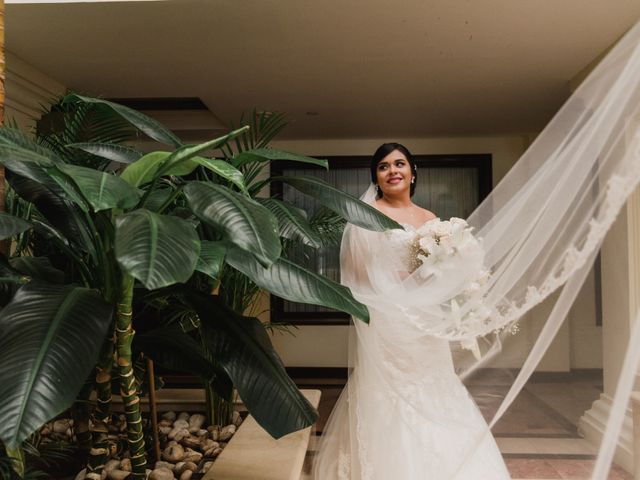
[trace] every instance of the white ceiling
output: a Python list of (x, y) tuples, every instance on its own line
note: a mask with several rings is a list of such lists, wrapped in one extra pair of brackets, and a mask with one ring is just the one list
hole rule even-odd
[(640, 18), (640, 1), (634, 0), (277, 0), (178, 0), (152, 2), (8, 3), (5, 8), (7, 49), (67, 86), (86, 93), (111, 97), (199, 97), (220, 120), (238, 120), (241, 111), (250, 109), (286, 111), (293, 122), (281, 138), (345, 138), (522, 133), (540, 130), (569, 94), (569, 81)]

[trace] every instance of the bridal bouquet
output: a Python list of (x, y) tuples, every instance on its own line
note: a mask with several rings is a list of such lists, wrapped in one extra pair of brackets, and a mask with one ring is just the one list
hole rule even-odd
[(445, 270), (454, 269), (458, 270), (462, 267), (469, 272), (471, 278), (467, 277), (469, 291), (479, 288), (486, 278), (487, 274), (482, 268), (483, 250), (480, 243), (472, 233), (472, 228), (461, 218), (453, 217), (449, 220), (443, 221), (438, 218), (428, 221), (416, 230), (410, 245), (410, 269), (412, 273), (417, 270), (421, 277), (426, 278), (434, 274), (437, 276)]

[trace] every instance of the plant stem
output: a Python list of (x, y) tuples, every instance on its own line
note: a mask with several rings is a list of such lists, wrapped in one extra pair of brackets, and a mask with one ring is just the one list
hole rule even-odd
[(76, 436), (77, 444), (81, 451), (89, 453), (93, 445), (91, 433), (89, 427), (89, 417), (90, 413), (89, 404), (89, 399), (93, 386), (93, 382), (90, 378), (84, 385), (80, 392), (72, 410), (74, 421), (74, 432)]
[(157, 419), (157, 407), (155, 387), (155, 381), (153, 361), (149, 358), (147, 358), (147, 367), (149, 390), (149, 402), (151, 419), (154, 453), (155, 461), (159, 461), (162, 460), (161, 455)]
[(104, 342), (96, 369), (96, 375), (95, 379), (97, 398), (97, 404), (94, 412), (93, 421), (93, 426), (91, 430), (93, 439), (93, 446), (90, 451), (87, 466), (87, 478), (93, 480), (98, 480), (110, 452), (110, 447), (108, 439), (108, 423), (111, 407), (111, 385), (115, 346), (115, 332), (112, 327), (111, 334)]
[(117, 365), (120, 378), (121, 397), (124, 405), (130, 458), (132, 466), (132, 472), (129, 478), (134, 479), (145, 479), (146, 458), (145, 453), (145, 445), (142, 428), (142, 419), (140, 409), (140, 401), (137, 392), (137, 386), (132, 363), (132, 343), (135, 332), (132, 327), (132, 304), (134, 280), (131, 276), (123, 273), (120, 298), (117, 308), (116, 338), (117, 342)]

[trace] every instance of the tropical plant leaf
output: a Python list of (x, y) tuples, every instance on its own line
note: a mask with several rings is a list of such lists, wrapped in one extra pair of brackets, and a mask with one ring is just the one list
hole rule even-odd
[(280, 235), (285, 238), (298, 241), (313, 247), (320, 247), (322, 242), (307, 220), (306, 212), (288, 203), (272, 198), (262, 199), (258, 198), (257, 200), (274, 214), (278, 221), (280, 230)]
[(31, 228), (32, 228), (31, 224), (27, 221), (15, 216), (0, 212), (0, 241), (5, 239), (21, 233)]
[(98, 256), (87, 225), (78, 209), (70, 202), (64, 198), (64, 193), (58, 194), (61, 190), (57, 183), (53, 182), (53, 191), (39, 183), (28, 178), (16, 175), (9, 171), (5, 175), (11, 186), (21, 198), (34, 204), (50, 225), (42, 223), (38, 224), (34, 221), (34, 228), (40, 231), (44, 228), (67, 245), (72, 243), (95, 258)]
[(200, 182), (193, 182), (185, 187), (184, 192), (189, 206), (195, 215), (205, 223), (222, 230), (229, 241), (243, 249), (254, 254), (262, 264), (269, 265), (279, 257), (281, 252), (281, 246), (278, 235), (278, 222), (271, 212), (258, 203), (223, 186)]
[(173, 169), (185, 162), (189, 161), (204, 151), (219, 148), (220, 146), (225, 144), (230, 140), (242, 134), (250, 128), (245, 126), (235, 130), (225, 135), (203, 143), (195, 145), (186, 145), (179, 148), (172, 153), (160, 170), (159, 175), (167, 175), (169, 170)]
[(270, 266), (265, 268), (253, 258), (238, 249), (228, 249), (225, 261), (234, 268), (247, 276), (259, 286), (282, 298), (292, 301), (324, 306), (346, 312), (368, 324), (369, 314), (367, 308), (355, 299), (348, 288), (322, 276), (308, 270), (282, 257)]
[(217, 391), (224, 394), (225, 398), (230, 400), (232, 389), (232, 385), (225, 371), (217, 367), (209, 360), (200, 343), (181, 329), (178, 325), (174, 324), (162, 327), (134, 336), (134, 347), (138, 350), (143, 352), (161, 366), (172, 371), (182, 372), (196, 375), (205, 381), (212, 383)]
[(200, 240), (193, 226), (187, 221), (177, 217), (157, 214), (144, 209), (139, 209), (132, 212), (119, 216), (116, 221), (115, 250), (117, 261), (124, 270), (138, 280), (148, 289), (152, 290), (188, 280), (195, 268), (200, 252)]
[(56, 183), (47, 173), (46, 168), (52, 167), (55, 163), (47, 157), (33, 151), (10, 145), (0, 145), (0, 163), (13, 173), (25, 177), (53, 190), (60, 190)]
[(36, 257), (24, 256), (22, 257), (17, 257), (10, 260), (9, 263), (14, 269), (31, 278), (48, 283), (57, 284), (63, 284), (65, 281), (65, 276), (64, 272), (54, 267), (48, 257)]
[(27, 136), (20, 130), (16, 128), (9, 128), (5, 127), (0, 129), (0, 144), (2, 144), (17, 147), (34, 152), (42, 157), (51, 159), (55, 162), (63, 162), (63, 160), (53, 151), (39, 144), (35, 141)]
[(200, 165), (206, 168), (222, 178), (231, 182), (238, 187), (241, 191), (246, 192), (246, 187), (243, 174), (231, 164), (223, 160), (205, 158), (196, 156), (192, 159)]
[(319, 207), (309, 221), (312, 228), (320, 239), (323, 246), (327, 247), (332, 246), (340, 246), (341, 241), (347, 221), (345, 219), (335, 212), (325, 207)]
[(159, 122), (137, 111), (122, 105), (102, 99), (83, 96), (74, 93), (67, 97), (71, 100), (78, 100), (82, 102), (105, 105), (109, 107), (127, 121), (151, 138), (161, 143), (177, 148), (183, 145), (181, 140), (171, 131)]
[(80, 143), (73, 143), (66, 146), (68, 147), (78, 149), (96, 156), (120, 163), (130, 164), (140, 159), (144, 154), (140, 151), (134, 148), (122, 145), (106, 143), (100, 143), (82, 142)]
[[(29, 276), (23, 273), (12, 266), (4, 255), (0, 254), (0, 283), (5, 284), (26, 284), (31, 280)], [(3, 288), (5, 285), (2, 285)]]
[(291, 161), (317, 165), (327, 169), (328, 167), (328, 161), (326, 160), (309, 157), (270, 148), (257, 148), (259, 149), (248, 150), (238, 154), (231, 160), (234, 166), (239, 167), (249, 163), (260, 162), (258, 163), (282, 160), (283, 161)]
[(226, 252), (226, 244), (223, 242), (218, 242), (205, 240), (201, 240), (201, 249), (199, 258), (195, 269), (215, 279), (219, 276), (221, 270), (224, 264), (224, 259)]
[(166, 187), (162, 186), (157, 188), (150, 192), (145, 203), (144, 207), (149, 210), (158, 213), (160, 209), (171, 197), (175, 191), (175, 187)]
[[(171, 152), (156, 151), (145, 155), (136, 161), (128, 165), (123, 171), (120, 177), (133, 187), (138, 187), (154, 180), (163, 166), (171, 156)], [(198, 165), (194, 162), (179, 164), (163, 173), (166, 175), (176, 175), (178, 176), (190, 174)]]
[(224, 369), (232, 380), (249, 411), (259, 424), (274, 438), (279, 438), (287, 434), (307, 427), (316, 421), (318, 414), (301, 393), (295, 384), (288, 376), (281, 361), (277, 355), (261, 322), (255, 318), (241, 316), (222, 304), (216, 297), (195, 292), (187, 292), (186, 299), (199, 316), (206, 347), (212, 354), (220, 367)]
[(78, 287), (45, 284), (32, 282), (20, 288), (12, 300), (0, 313), (0, 418), (4, 419), (0, 424), (0, 439), (13, 449), (45, 422), (66, 409), (71, 405), (94, 365), (112, 319), (112, 306), (104, 301), (96, 291)]
[(90, 168), (72, 165), (58, 165), (55, 167), (71, 178), (85, 199), (88, 201), (95, 211), (105, 210), (114, 208), (123, 209), (130, 209), (137, 205), (140, 199), (141, 195), (140, 191), (130, 185), (116, 175)]
[(270, 181), (281, 181), (295, 188), (301, 192), (314, 198), (327, 207), (343, 216), (348, 222), (366, 229), (376, 231), (382, 231), (390, 229), (398, 229), (402, 228), (399, 224), (382, 213), (373, 207), (317, 178), (309, 177), (291, 177), (284, 176), (280, 177), (273, 177)]

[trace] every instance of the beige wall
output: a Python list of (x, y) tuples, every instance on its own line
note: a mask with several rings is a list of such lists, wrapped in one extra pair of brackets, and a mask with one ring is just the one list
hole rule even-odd
[(31, 66), (10, 52), (6, 52), (6, 78), (5, 87), (6, 91), (5, 106), (5, 118), (9, 125), (14, 121), (24, 131), (31, 132), (42, 112), (43, 105), (47, 105), (64, 93), (66, 89), (61, 83)]

